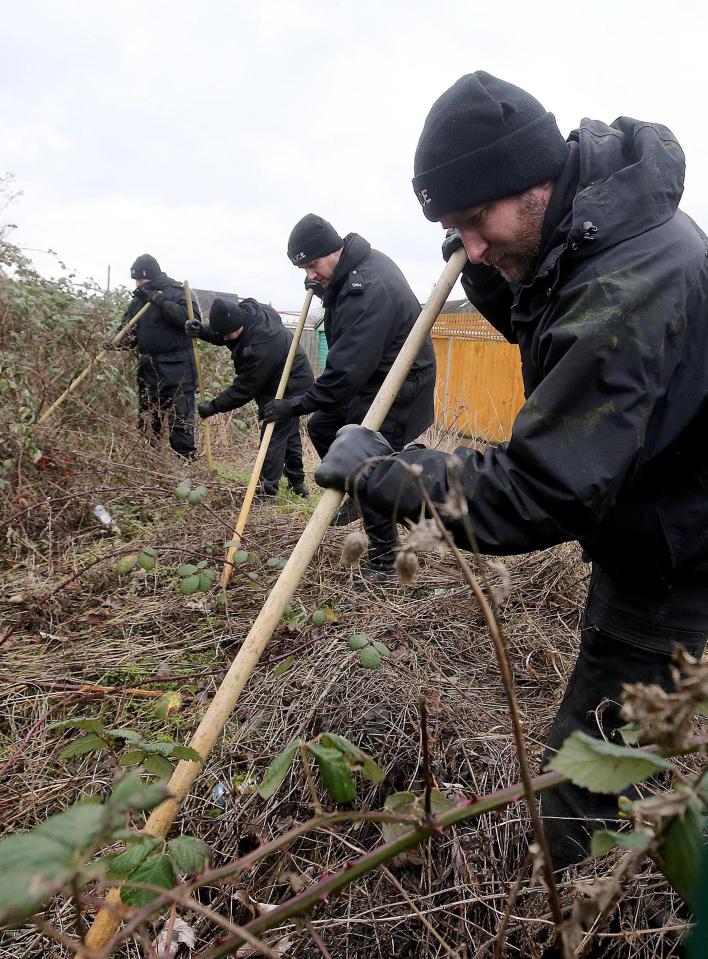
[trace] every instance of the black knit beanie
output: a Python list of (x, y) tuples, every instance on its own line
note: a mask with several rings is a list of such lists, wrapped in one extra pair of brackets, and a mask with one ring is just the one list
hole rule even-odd
[(532, 96), (520, 88), (481, 71), (462, 77), (435, 102), (428, 115), (415, 153), (413, 187), (425, 215), (430, 221), (437, 221), (446, 214), (524, 192), (537, 184), (558, 178), (567, 160), (568, 146), (558, 128), (554, 117)]
[(160, 275), (162, 271), (158, 262), (154, 257), (148, 254), (143, 254), (137, 258), (131, 267), (131, 277), (134, 279), (154, 279)]
[(303, 217), (294, 227), (289, 237), (287, 253), (293, 264), (297, 266), (302, 266), (320, 257), (328, 255), (342, 247), (343, 241), (332, 225), (321, 217), (310, 213)]
[(212, 303), (209, 314), (209, 326), (215, 332), (222, 335), (238, 330), (244, 326), (244, 320), (243, 313), (238, 304), (238, 303), (219, 298), (216, 298)]

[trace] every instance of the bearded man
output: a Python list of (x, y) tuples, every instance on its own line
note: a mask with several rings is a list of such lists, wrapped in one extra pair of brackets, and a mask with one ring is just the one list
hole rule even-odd
[[(526, 91), (481, 71), (461, 78), (433, 104), (417, 146), (413, 186), (426, 218), (449, 228), (443, 255), (464, 244), (468, 257), (461, 281), (470, 301), (508, 340), (519, 345), (526, 397), (509, 441), (482, 451), (458, 448), (467, 514), (446, 521), (460, 544), (487, 554), (518, 554), (577, 539), (592, 567), (578, 659), (548, 737), (548, 759), (574, 729), (621, 743), (619, 701), (623, 683), (654, 683), (672, 689), (672, 657), (678, 645), (700, 658), (708, 631), (708, 264), (707, 237), (678, 206), (683, 191), (684, 155), (673, 134), (663, 125), (620, 117), (611, 124), (585, 119), (565, 142), (552, 116)], [(395, 453), (378, 434), (350, 425), (340, 432), (315, 477), (321, 485), (349, 489), (357, 476), (357, 492), (382, 514), (415, 519), (421, 514), (421, 496), (401, 464), (419, 466), (432, 501), (444, 502), (451, 485), (448, 455), (420, 447)], [(543, 794), (542, 807), (555, 866), (569, 865), (586, 855), (590, 831), (617, 817), (617, 797), (596, 795), (569, 784)], [(379, 455), (389, 458), (362, 471), (362, 461)]]

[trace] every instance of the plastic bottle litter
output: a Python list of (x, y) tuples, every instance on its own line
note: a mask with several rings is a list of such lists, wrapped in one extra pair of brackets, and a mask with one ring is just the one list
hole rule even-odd
[(226, 804), (226, 800), (225, 796), (227, 789), (223, 783), (218, 783), (213, 787), (211, 795), (213, 801), (219, 808), (225, 808)]
[(115, 533), (120, 533), (120, 530), (116, 522), (105, 507), (101, 504), (97, 504), (93, 509), (93, 514), (98, 519), (101, 524)]

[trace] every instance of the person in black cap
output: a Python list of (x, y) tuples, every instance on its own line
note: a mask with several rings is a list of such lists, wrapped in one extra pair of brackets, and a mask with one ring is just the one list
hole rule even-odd
[[(170, 447), (179, 455), (192, 459), (197, 454), (194, 439), (194, 413), (196, 374), (192, 343), (184, 328), (187, 320), (187, 302), (183, 286), (162, 271), (157, 260), (149, 254), (143, 254), (136, 259), (131, 268), (131, 276), (136, 283), (131, 302), (121, 322), (121, 328), (148, 302), (151, 307), (123, 340), (122, 347), (128, 349), (136, 345), (140, 357), (137, 375), (140, 428), (153, 441), (159, 438), (164, 424), (168, 427)], [(195, 315), (200, 316), (198, 304), (193, 296), (192, 301)]]
[[(674, 135), (663, 125), (620, 117), (611, 124), (585, 119), (565, 142), (552, 116), (526, 91), (481, 71), (461, 78), (431, 107), (415, 155), (414, 189), (426, 218), (450, 229), (442, 249), (446, 258), (463, 244), (469, 257), (461, 279), (469, 299), (509, 341), (519, 344), (527, 400), (516, 419), (509, 442), (481, 451), (460, 447), (455, 471), (446, 453), (413, 448), (362, 472), (357, 492), (384, 515), (417, 518), (422, 499), (400, 464), (417, 467), (434, 502), (444, 502), (453, 484), (461, 484), (465, 500), (446, 521), (460, 544), (490, 554), (517, 554), (577, 539), (592, 565), (578, 660), (548, 737), (546, 761), (574, 729), (621, 744), (619, 702), (623, 683), (657, 683), (666, 690), (673, 688), (672, 659), (678, 644), (700, 659), (708, 630), (708, 240), (678, 205), (683, 191), (684, 155)], [(594, 795), (569, 783), (543, 794), (542, 807), (554, 862), (560, 868), (586, 856), (591, 831), (618, 817), (616, 797)], [(315, 478), (322, 485), (348, 489), (366, 459), (395, 452), (380, 434), (349, 426), (334, 443)]]
[[(306, 271), (306, 284), (315, 284), (325, 308), (324, 328), (329, 350), (324, 371), (310, 388), (294, 398), (271, 402), (265, 408), (265, 420), (286, 421), (291, 417), (311, 413), (307, 428), (318, 455), (324, 456), (342, 425), (361, 422), (420, 312), (420, 305), (400, 270), (387, 256), (373, 249), (364, 238), (353, 232), (342, 239), (330, 223), (315, 214), (308, 214), (295, 225), (288, 241), (288, 255), (292, 263)], [(399, 450), (433, 423), (433, 395), (435, 380), (435, 361), (431, 338), (427, 339), (381, 428), (392, 448)], [(368, 557), (361, 570), (369, 579), (386, 581), (391, 578), (398, 539), (395, 523), (366, 504), (362, 504), (364, 526), (369, 539)], [(352, 521), (358, 514), (346, 504), (335, 519), (337, 525)]]
[[(186, 329), (189, 334), (230, 349), (236, 374), (233, 385), (219, 393), (214, 399), (198, 403), (198, 412), (201, 418), (236, 409), (254, 399), (261, 415), (266, 404), (275, 396), (292, 341), (292, 333), (284, 327), (279, 315), (272, 307), (261, 304), (250, 298), (239, 301), (216, 298), (211, 306), (208, 327), (196, 320), (187, 323)], [(260, 491), (263, 496), (274, 497), (284, 472), (289, 487), (296, 495), (306, 498), (310, 495), (305, 480), (298, 418), (294, 418), (275, 426), (261, 472)], [(314, 380), (310, 364), (302, 346), (298, 345), (285, 393), (289, 397), (307, 390)]]

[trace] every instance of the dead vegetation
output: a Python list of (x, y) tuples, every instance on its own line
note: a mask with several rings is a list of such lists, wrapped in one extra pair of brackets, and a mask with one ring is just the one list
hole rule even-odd
[[(219, 568), (255, 454), (255, 413), (242, 414), (250, 429), (234, 428), (235, 415), (212, 421), (217, 475), (145, 445), (134, 429), (131, 399), (120, 387), (132, 381), (131, 358), (118, 356), (116, 376), (95, 385), (35, 433), (44, 461), (17, 457), (4, 493), (0, 522), (3, 541), (2, 672), (0, 679), (0, 818), (3, 834), (30, 828), (76, 800), (105, 792), (116, 777), (116, 764), (107, 753), (60, 760), (72, 734), (46, 730), (50, 720), (89, 715), (185, 743), (279, 574), (277, 562), (294, 547), (312, 509), (281, 491), (277, 507), (254, 507), (243, 544), (254, 556), (237, 568), (223, 605), (218, 590), (182, 597), (177, 588), (176, 566), (205, 560)], [(178, 818), (178, 831), (205, 839), (218, 866), (243, 855), (312, 815), (311, 797), (298, 765), (267, 803), (254, 790), (270, 762), (293, 737), (311, 738), (322, 732), (338, 732), (366, 750), (387, 772), (382, 785), (359, 782), (355, 809), (380, 810), (389, 792), (422, 789), (419, 696), (426, 697), (434, 783), (453, 798), (479, 796), (519, 781), (518, 764), (491, 638), (452, 557), (427, 554), (415, 583), (388, 590), (366, 586), (356, 572), (338, 564), (344, 532), (331, 529)], [(521, 803), (430, 840), (391, 867), (362, 878), (301, 921), (266, 937), (273, 954), (291, 957), (492, 957), (501, 926), (505, 926), (504, 956), (542, 956), (551, 928), (547, 897), (528, 860), (529, 823)], [(573, 664), (587, 570), (573, 546), (517, 558), (486, 572), (505, 594), (500, 607), (531, 759), (538, 766), (546, 732)], [(381, 841), (377, 824), (357, 823), (323, 828), (265, 859), (240, 878), (200, 890), (202, 904), (236, 924), (334, 872)], [(673, 956), (686, 918), (664, 878), (642, 861), (618, 911), (610, 915), (584, 954), (633, 959)], [(34, 926), (0, 933), (0, 957), (70, 955), (48, 944)], [(360, 631), (386, 643), (393, 653), (380, 670), (363, 670), (346, 640)], [(132, 688), (183, 691), (183, 708), (167, 720), (157, 719), (150, 699), (125, 691)], [(116, 559), (146, 546), (156, 549), (156, 571), (117, 575)], [(186, 476), (209, 487), (205, 503), (190, 507), (175, 499), (173, 489)], [(204, 917), (180, 911), (196, 934), (196, 950), (212, 946), (220, 931)], [(58, 898), (44, 912), (67, 936), (75, 935), (74, 910)], [(91, 511), (101, 502), (120, 526), (120, 537), (102, 527)], [(580, 896), (572, 876), (559, 882), (564, 907)], [(586, 878), (610, 872), (607, 860), (585, 867)], [(323, 627), (312, 626), (311, 613), (322, 608), (331, 610)], [(120, 955), (145, 955), (142, 945), (131, 941)], [(109, 692), (80, 691), (85, 683), (113, 687)]]

